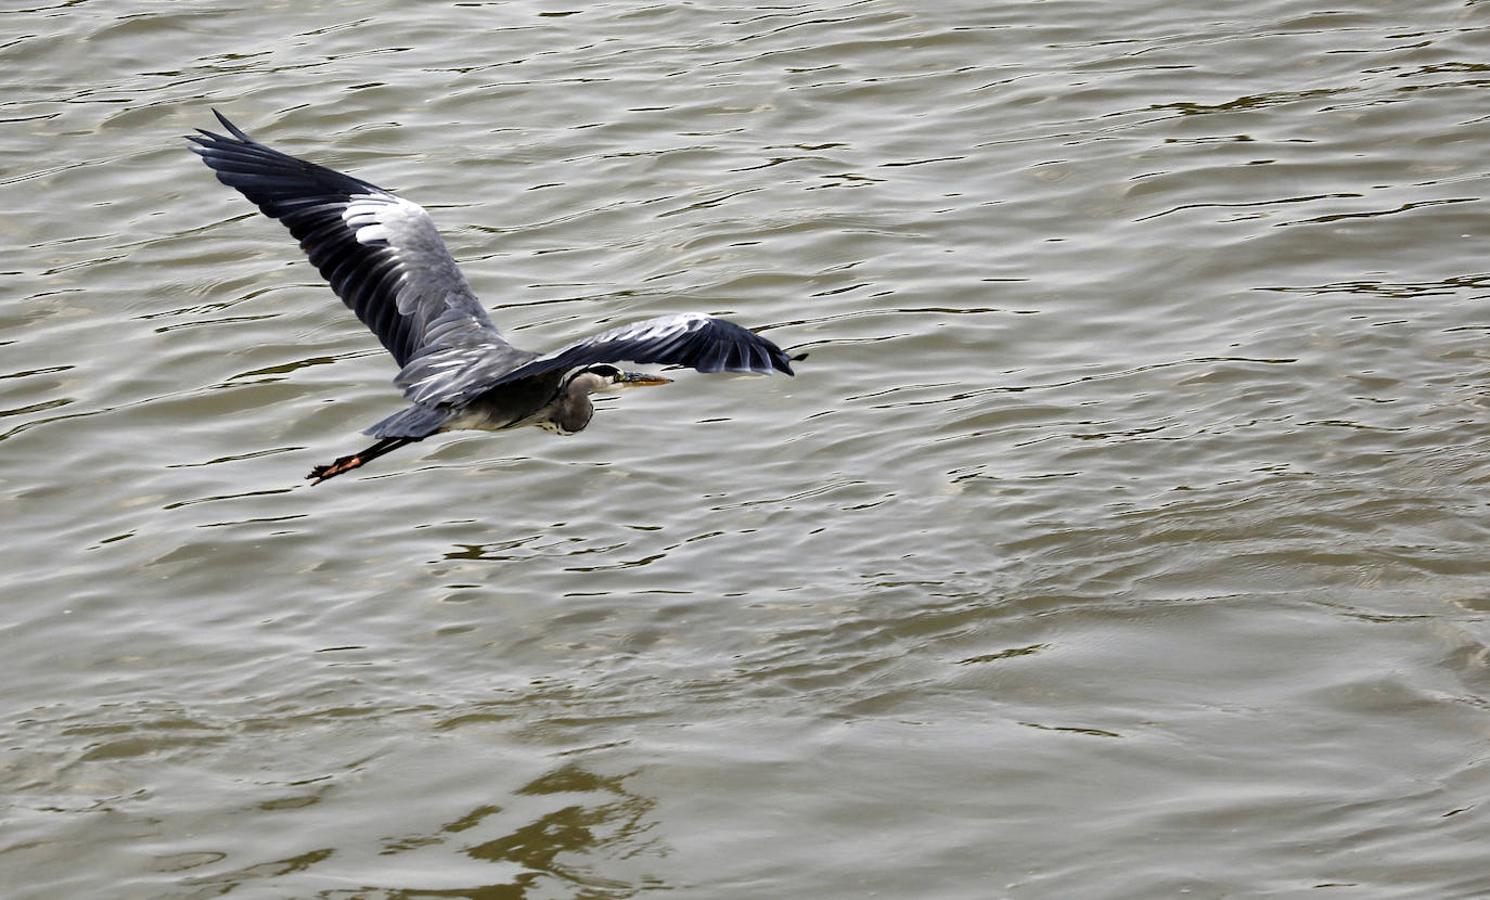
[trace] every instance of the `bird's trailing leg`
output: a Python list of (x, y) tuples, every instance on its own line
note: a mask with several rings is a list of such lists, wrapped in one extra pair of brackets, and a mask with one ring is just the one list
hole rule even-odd
[(359, 467), (376, 458), (420, 439), (411, 437), (391, 437), (382, 439), (358, 453), (341, 457), (331, 464), (315, 466), (306, 478), (318, 484), (327, 479)]

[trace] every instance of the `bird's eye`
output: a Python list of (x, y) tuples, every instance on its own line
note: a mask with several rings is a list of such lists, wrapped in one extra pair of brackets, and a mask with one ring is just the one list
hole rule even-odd
[(590, 368), (589, 371), (602, 377), (613, 379), (617, 377), (621, 374), (620, 370), (613, 366), (607, 365), (597, 365)]

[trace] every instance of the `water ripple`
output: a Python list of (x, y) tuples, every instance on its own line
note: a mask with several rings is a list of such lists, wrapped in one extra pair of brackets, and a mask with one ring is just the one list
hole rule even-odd
[[(1243, 896), (1349, 885), (1364, 893), (1484, 894), (1481, 747), (1487, 720), (1487, 361), (1483, 222), (1483, 4), (1331, 9), (1299, 0), (1223, 9), (1143, 2), (1046, 4), (795, 2), (783, 6), (461, 3), (426, 9), (377, 0), (365, 9), (66, 3), (6, 11), (0, 58), (16, 76), (0, 106), (9, 303), (1, 305), (7, 671), (4, 857), (16, 897), (252, 893), (292, 896), (630, 896), (666, 890), (713, 896)], [(565, 441), (528, 431), (431, 437), (342, 482), (305, 487), (306, 467), (360, 447), (358, 430), (398, 408), (394, 366), (273, 225), (214, 182), (174, 137), (208, 123), (214, 105), (276, 145), (398, 188), (425, 206), (509, 338), (540, 350), (619, 322), (692, 309), (728, 315), (809, 356), (794, 379), (679, 378), (669, 390), (601, 404), (592, 428)]]

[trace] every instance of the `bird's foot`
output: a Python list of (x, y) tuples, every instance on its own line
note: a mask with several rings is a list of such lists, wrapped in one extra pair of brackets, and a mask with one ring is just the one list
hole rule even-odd
[(363, 465), (365, 461), (360, 454), (352, 454), (338, 459), (331, 464), (315, 466), (306, 478), (313, 481), (313, 484), (318, 484), (325, 480)]

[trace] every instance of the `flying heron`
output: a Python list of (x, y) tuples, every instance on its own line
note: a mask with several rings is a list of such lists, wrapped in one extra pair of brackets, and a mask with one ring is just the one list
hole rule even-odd
[(336, 293), (375, 334), (401, 367), (394, 381), (410, 405), (364, 430), (377, 441), (359, 452), (313, 468), (307, 477), (317, 484), (430, 435), (457, 429), (498, 430), (534, 425), (561, 435), (584, 430), (593, 415), (592, 392), (671, 383), (668, 377), (622, 370), (613, 363), (667, 364), (703, 371), (793, 375), (791, 363), (806, 355), (790, 356), (769, 340), (727, 320), (696, 313), (664, 316), (609, 329), (545, 355), (509, 344), (475, 296), (424, 208), (368, 182), (280, 152), (258, 143), (214, 109), (229, 137), (198, 128), (192, 148), (225, 184), (238, 190), (266, 215), (283, 223)]

